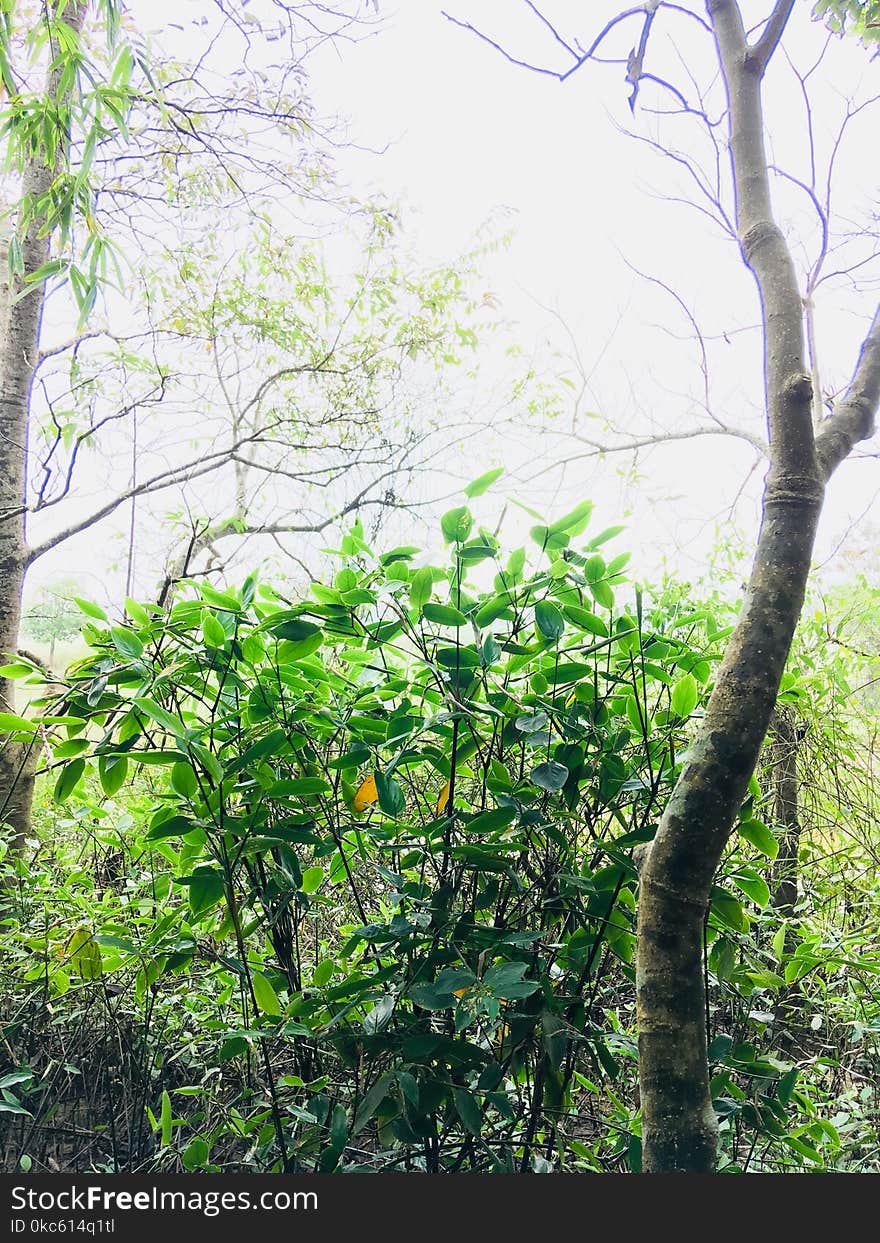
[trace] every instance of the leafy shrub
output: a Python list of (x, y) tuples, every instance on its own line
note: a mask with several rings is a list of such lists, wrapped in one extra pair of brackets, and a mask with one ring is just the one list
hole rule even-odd
[[(73, 874), (65, 933), (23, 936), (28, 894), (21, 888), (16, 956), (44, 999), (98, 991), (118, 1026), (124, 1009), (105, 995), (108, 979), (133, 999), (127, 1034), (148, 1060), (142, 1105), (159, 1140), (158, 1165), (180, 1160), (185, 1168), (519, 1170), (639, 1168), (632, 988), (637, 877), (632, 850), (650, 841), (728, 627), (684, 599), (649, 602), (623, 575), (628, 557), (604, 552), (620, 527), (584, 539), (592, 508), (587, 502), (560, 519), (531, 529), (538, 568), (528, 568), (525, 548), (503, 556), (497, 539), (462, 505), (442, 518), (449, 563), (430, 566), (413, 546), (375, 555), (357, 523), (342, 540), (333, 584), (312, 583), (308, 600), (290, 601), (252, 576), (237, 591), (193, 583), (167, 611), (129, 601), (122, 625), (87, 603), (89, 657), (70, 669), (65, 694), (44, 708), (56, 798), (125, 859), (115, 884), (81, 894)], [(757, 815), (760, 789), (754, 782), (707, 925), (707, 950), (717, 1009), (732, 1020), (712, 1041), (715, 1104), (731, 1136), (742, 1125), (822, 1162), (812, 1138), (792, 1138), (787, 1112), (810, 1104), (796, 1093), (797, 1067), (758, 1048), (768, 1027), (759, 996), (788, 982), (767, 963), (770, 890), (759, 863), (776, 855), (777, 837)], [(735, 1030), (749, 995), (758, 1018)], [(35, 723), (5, 718), (13, 737)]]

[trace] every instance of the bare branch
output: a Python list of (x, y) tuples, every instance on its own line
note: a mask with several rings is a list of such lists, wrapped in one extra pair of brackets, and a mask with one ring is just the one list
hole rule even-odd
[(80, 334), (51, 347), (41, 347), (39, 353), (35, 370), (50, 358), (56, 357), (70, 350), (78, 350), (81, 345), (90, 340), (112, 335), (106, 330), (100, 329)]
[(474, 35), (499, 53), (510, 63), (533, 72), (558, 79), (562, 76), (559, 72), (548, 68), (530, 63), (515, 57), (510, 53), (499, 43), (470, 23), (457, 18), (444, 10), (442, 10), (442, 15), (452, 24)]
[(816, 442), (816, 449), (823, 475), (827, 480), (857, 443), (870, 437), (874, 433), (877, 410), (880, 405), (880, 307), (878, 307), (870, 328), (862, 344), (854, 374), (847, 392), (836, 406), (833, 414), (823, 425)]
[(768, 20), (763, 33), (757, 42), (750, 48), (749, 59), (758, 69), (762, 77), (776, 49), (787, 24), (794, 6), (794, 0), (778, 0)]
[(616, 27), (631, 17), (640, 16), (644, 17), (648, 7), (655, 8), (658, 0), (649, 0), (649, 5), (643, 4), (625, 10), (608, 21), (595, 37), (585, 51), (576, 53), (556, 32), (547, 19), (529, 2), (529, 6), (545, 25), (549, 26), (558, 42), (565, 46), (573, 58), (573, 62), (567, 70), (559, 71), (525, 61), (514, 56), (500, 43), (470, 23), (457, 18), (442, 9), (442, 15), (454, 25), (475, 35), (490, 46), (512, 64), (563, 82), (590, 60), (595, 58), (596, 53), (603, 42)]

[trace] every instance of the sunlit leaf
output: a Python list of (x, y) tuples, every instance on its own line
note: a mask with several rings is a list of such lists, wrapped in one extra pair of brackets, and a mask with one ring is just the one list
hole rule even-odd
[(467, 497), (474, 498), (479, 496), (486, 492), (492, 485), (504, 472), (504, 468), (500, 467), (486, 472), (478, 477), (462, 489)]
[(377, 802), (379, 797), (376, 782), (375, 775), (371, 773), (360, 785), (355, 795), (353, 802), (354, 811), (359, 813), (364, 811), (369, 806)]

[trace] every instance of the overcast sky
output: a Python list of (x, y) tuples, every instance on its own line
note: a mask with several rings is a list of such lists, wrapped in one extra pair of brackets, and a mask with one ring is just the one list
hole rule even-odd
[[(701, 390), (698, 351), (685, 338), (694, 334), (672, 296), (634, 275), (628, 264), (671, 285), (694, 312), (707, 335), (735, 332), (756, 322), (758, 300), (735, 247), (704, 217), (664, 196), (691, 194), (687, 175), (620, 130), (652, 135), (658, 95), (645, 88), (633, 119), (622, 66), (585, 66), (564, 83), (517, 68), (483, 42), (445, 19), (441, 9), (495, 37), (512, 55), (549, 68), (566, 69), (568, 57), (521, 0), (412, 0), (405, 4), (379, 4), (383, 28), (369, 40), (329, 50), (311, 75), (318, 106), (349, 116), (351, 139), (383, 153), (343, 151), (339, 158), (355, 184), (398, 196), (408, 205), (407, 223), (422, 250), (441, 256), (467, 245), (481, 221), (494, 218), (515, 229), (514, 242), (490, 269), (505, 312), (518, 320), (524, 344), (546, 337), (565, 343), (545, 307), (561, 314), (593, 376), (594, 407), (623, 429), (651, 417), (680, 430), (695, 416), (688, 399)], [(644, 500), (632, 518), (640, 542), (671, 551), (684, 540), (702, 555), (714, 523), (742, 482), (752, 457), (734, 442), (709, 437), (645, 456)], [(870, 62), (860, 48), (834, 40), (813, 79), (815, 140), (820, 166), (836, 134), (846, 102), (880, 90), (880, 61)], [(829, 387), (842, 383), (855, 359), (859, 329), (868, 322), (879, 290), (874, 268), (873, 292), (829, 293), (820, 321)], [(808, 168), (805, 116), (796, 79), (781, 57), (768, 84), (768, 116), (773, 122), (771, 158), (801, 178)], [(755, 383), (757, 336), (743, 352), (726, 345), (713, 352), (713, 400), (722, 419), (759, 429), (760, 385)], [(838, 205), (849, 223), (877, 204), (876, 116), (852, 125), (839, 162)], [(848, 523), (862, 516), (880, 486), (876, 461), (848, 465), (833, 484), (819, 546), (819, 560), (834, 547)], [(690, 58), (700, 82), (709, 82), (712, 47), (692, 23), (667, 19), (653, 28), (654, 67), (661, 63), (685, 90), (688, 80), (674, 57)], [(622, 5), (605, 2), (586, 5), (553, 0), (544, 7), (564, 34), (586, 43)], [(806, 70), (820, 54), (825, 39), (800, 3), (785, 44), (795, 64)], [(816, 241), (815, 220), (799, 191), (777, 195), (792, 240)], [(631, 23), (608, 49), (624, 57), (638, 34)], [(745, 489), (752, 505), (740, 511), (745, 526), (755, 522), (760, 482)], [(747, 20), (766, 13), (767, 3), (745, 4)], [(686, 145), (690, 131), (666, 129), (675, 141)]]
[[(401, 203), (407, 245), (422, 261), (448, 261), (481, 238), (512, 232), (511, 244), (485, 259), (486, 283), (514, 340), (547, 371), (588, 383), (576, 422), (568, 412), (558, 426), (614, 443), (626, 435), (686, 430), (706, 420), (701, 355), (691, 316), (705, 336), (709, 373), (709, 408), (716, 417), (760, 435), (762, 423), (759, 338), (755, 289), (731, 238), (683, 201), (694, 196), (687, 171), (642, 141), (657, 134), (684, 153), (713, 157), (695, 122), (659, 122), (653, 110), (670, 99), (644, 86), (632, 115), (622, 65), (586, 65), (565, 82), (515, 67), (481, 39), (449, 22), (436, 0), (411, 0), (395, 6), (379, 0), (379, 21), (370, 37), (327, 45), (307, 62), (318, 113), (342, 117), (350, 140), (336, 151), (341, 172), (358, 195), (376, 193)], [(628, 457), (579, 458), (585, 447), (546, 432), (484, 442), (471, 474), (499, 463), (509, 467), (507, 489), (550, 513), (586, 495), (595, 499), (603, 527), (627, 514), (638, 573), (651, 574), (665, 561), (689, 575), (703, 566), (719, 527), (728, 530), (733, 502), (738, 525), (748, 539), (757, 526), (763, 469), (753, 470), (754, 454), (743, 442), (715, 436), (642, 451), (633, 477)], [(815, 92), (814, 139), (820, 179), (848, 101), (880, 91), (880, 68), (855, 45), (834, 40), (810, 82)], [(861, 269), (857, 286), (833, 285), (819, 307), (823, 387), (834, 391), (845, 381), (880, 287), (877, 268)], [(512, 55), (551, 69), (566, 69), (569, 56), (523, 0), (445, 0), (448, 13), (498, 39)], [(695, 23), (665, 15), (652, 32), (650, 67), (693, 97), (688, 74), (709, 92), (710, 109), (720, 108), (710, 42)], [(869, 111), (852, 124), (840, 157), (836, 196), (844, 224), (852, 231), (878, 209), (876, 119)], [(807, 127), (798, 80), (780, 55), (767, 84), (771, 159), (799, 179), (809, 175)], [(871, 508), (880, 483), (876, 460), (846, 464), (832, 483), (816, 560), (828, 559), (852, 522), (878, 522)], [(208, 0), (137, 0), (130, 7), (165, 48), (190, 56), (203, 35), (196, 21)], [(814, 214), (801, 190), (781, 181), (776, 191), (780, 217), (797, 252), (807, 262), (819, 238)], [(551, 0), (545, 8), (567, 38), (587, 42), (621, 6), (604, 1), (587, 5)], [(814, 64), (826, 41), (801, 2), (785, 43), (792, 62), (803, 70)], [(44, 560), (36, 579), (94, 565), (87, 537)], [(625, 56), (639, 34), (631, 23), (609, 45), (609, 55)], [(488, 349), (482, 384), (491, 388), (496, 358)], [(767, 3), (746, 3), (747, 18), (764, 15)]]

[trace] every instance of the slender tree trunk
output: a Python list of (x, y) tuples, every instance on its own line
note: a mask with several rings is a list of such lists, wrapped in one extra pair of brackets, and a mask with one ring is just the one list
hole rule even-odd
[[(29, 422), (32, 390), (38, 355), (45, 291), (43, 283), (34, 283), (23, 297), (16, 297), (25, 287), (25, 277), (37, 272), (50, 258), (51, 236), (41, 228), (40, 213), (37, 209), (20, 240), (24, 276), (12, 278), (7, 271), (2, 278), (0, 337), (0, 656), (17, 651), (23, 587), (28, 561), (26, 520)], [(12, 849), (19, 849), (30, 828), (33, 787), (39, 748), (34, 744), (7, 743), (0, 748), (0, 820), (12, 828)], [(21, 189), (23, 201), (39, 202), (49, 192), (58, 171), (38, 152), (23, 169)], [(87, 0), (71, 0), (64, 10), (64, 23), (78, 34), (82, 30)], [(14, 711), (14, 685), (6, 679), (0, 679), (0, 711)], [(46, 94), (56, 100), (60, 89), (60, 65), (47, 75)]]
[[(772, 870), (772, 904), (780, 916), (791, 922), (786, 928), (784, 946), (786, 954), (792, 953), (797, 940), (793, 926), (798, 895), (799, 852), (802, 829), (800, 813), (798, 759), (801, 736), (796, 718), (789, 708), (777, 707), (771, 719), (770, 731), (773, 741), (770, 757), (775, 819), (782, 828), (779, 851)], [(803, 1028), (802, 1013), (804, 1002), (800, 981), (794, 981), (782, 988), (776, 998), (774, 1008), (774, 1020), (777, 1037), (783, 1050), (792, 1055), (796, 1054)]]
[(730, 146), (738, 231), (743, 257), (755, 276), (761, 301), (770, 458), (758, 544), (744, 605), (718, 672), (713, 692), (641, 872), (638, 926), (637, 989), (641, 1097), (643, 1113), (643, 1167), (646, 1172), (713, 1172), (716, 1163), (717, 1127), (709, 1090), (702, 969), (703, 930), (714, 876), (763, 743), (802, 606), (826, 479), (857, 441), (871, 435), (880, 392), (880, 310), (875, 316), (848, 392), (815, 436), (812, 424), (812, 383), (805, 359), (802, 303), (791, 254), (773, 215), (764, 138), (761, 91), (763, 76), (790, 15), (794, 0), (778, 0), (757, 42), (748, 43), (738, 0), (706, 0), (727, 93)]
[(779, 850), (772, 872), (772, 903), (780, 915), (787, 919), (793, 919), (798, 895), (799, 851), (802, 827), (800, 821), (798, 763), (799, 736), (796, 723), (791, 713), (783, 708), (776, 708), (771, 721), (773, 744), (771, 756), (775, 811), (775, 817), (783, 830)]

